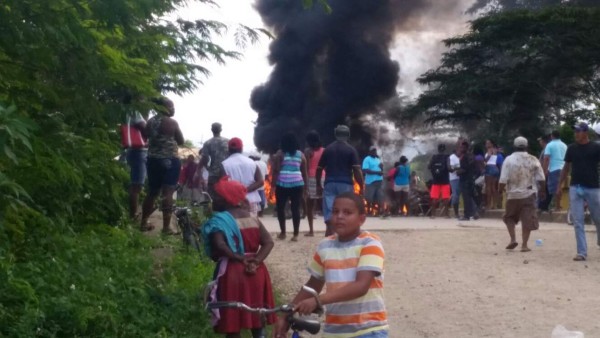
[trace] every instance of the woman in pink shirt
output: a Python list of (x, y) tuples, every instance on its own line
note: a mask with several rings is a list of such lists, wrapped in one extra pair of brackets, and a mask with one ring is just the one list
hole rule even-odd
[[(314, 211), (316, 203), (321, 203), (323, 197), (319, 195), (318, 196), (316, 182), (316, 169), (324, 150), (321, 144), (321, 141), (319, 135), (316, 131), (310, 131), (306, 136), (306, 142), (308, 146), (305, 150), (304, 153), (308, 163), (308, 195), (306, 201), (306, 206), (305, 208), (308, 219), (309, 227), (309, 232), (304, 235), (307, 236), (314, 236), (313, 222), (314, 220)], [(324, 182), (323, 178), (320, 182)]]

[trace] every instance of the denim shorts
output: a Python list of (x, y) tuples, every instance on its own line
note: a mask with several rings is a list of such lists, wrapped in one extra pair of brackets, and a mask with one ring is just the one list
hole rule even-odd
[(179, 177), (181, 166), (181, 161), (177, 158), (160, 158), (148, 157), (147, 164), (148, 176), (149, 190), (151, 193), (160, 191), (163, 186), (172, 187), (176, 187)]
[(499, 177), (500, 175), (500, 171), (496, 165), (486, 165), (485, 168), (485, 176)]
[(324, 221), (327, 222), (331, 219), (333, 206), (336, 196), (342, 193), (347, 192), (351, 192), (355, 190), (352, 184), (336, 182), (327, 182), (324, 187), (323, 209)]
[(130, 168), (130, 180), (132, 185), (143, 185), (145, 180), (147, 171), (146, 169), (147, 153), (147, 149), (127, 149), (126, 156), (127, 163)]

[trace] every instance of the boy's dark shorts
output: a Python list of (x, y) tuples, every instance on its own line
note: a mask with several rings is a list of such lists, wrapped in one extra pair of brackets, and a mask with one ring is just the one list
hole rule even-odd
[(503, 219), (506, 225), (514, 226), (520, 221), (523, 229), (532, 230), (537, 230), (539, 227), (539, 223), (537, 215), (535, 194), (533, 194), (529, 197), (521, 199), (508, 199), (506, 203), (505, 213)]
[(148, 179), (148, 184), (150, 193), (155, 193), (161, 190), (162, 186), (176, 187), (178, 182), (181, 166), (181, 161), (177, 158), (160, 158), (148, 157), (147, 163)]

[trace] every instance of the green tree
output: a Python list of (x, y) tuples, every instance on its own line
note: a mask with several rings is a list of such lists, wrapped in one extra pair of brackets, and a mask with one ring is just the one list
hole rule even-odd
[(508, 140), (519, 134), (534, 138), (565, 121), (581, 118), (593, 121), (597, 119), (597, 103), (600, 96), (600, 75), (598, 71), (600, 63), (600, 28), (597, 24), (600, 19), (600, 8), (551, 7), (537, 11), (521, 10), (491, 14), (475, 20), (471, 23), (471, 30), (465, 35), (443, 41), (450, 50), (443, 55), (440, 67), (424, 74), (417, 80), (428, 87), (415, 104), (402, 111), (400, 119), (424, 119), (428, 124), (445, 123), (463, 125), (475, 136)]

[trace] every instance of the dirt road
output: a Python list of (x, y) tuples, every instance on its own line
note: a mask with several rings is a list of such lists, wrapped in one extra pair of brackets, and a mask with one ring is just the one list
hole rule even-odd
[[(575, 253), (575, 242), (572, 228), (562, 224), (542, 225), (541, 230), (533, 233), (530, 245), (534, 250), (528, 253), (508, 252), (504, 249), (508, 242), (508, 236), (499, 221), (483, 220), (458, 226), (456, 221), (420, 219), (402, 220), (404, 229), (378, 220), (370, 219), (366, 223), (379, 223), (370, 226), (382, 239), (386, 253), (385, 272), (385, 300), (388, 311), (392, 337), (533, 337), (548, 338), (556, 324), (565, 325), (568, 329), (583, 331), (587, 337), (600, 337), (600, 251), (596, 245), (596, 233), (588, 232), (589, 257), (587, 262), (575, 262), (571, 260)], [(278, 241), (267, 262), (275, 286), (288, 301), (307, 279), (306, 264), (322, 235), (313, 238), (301, 237), (299, 242)], [(269, 216), (263, 219), (269, 229), (275, 232), (277, 222)], [(533, 240), (543, 238), (543, 246), (536, 247)], [(396, 230), (379, 230), (383, 227)]]

